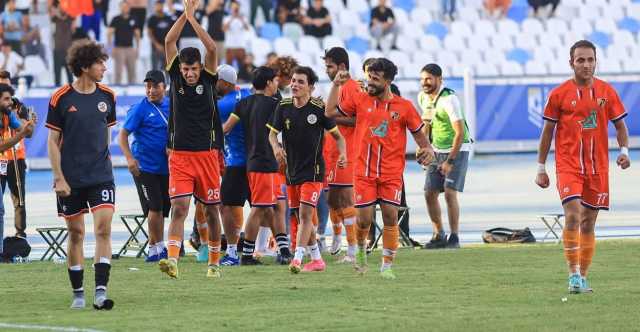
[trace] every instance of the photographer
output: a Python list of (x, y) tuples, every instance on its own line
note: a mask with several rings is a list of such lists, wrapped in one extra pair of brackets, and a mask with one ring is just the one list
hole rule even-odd
[[(0, 152), (0, 182), (3, 194), (8, 183), (14, 207), (15, 215), (15, 220), (16, 236), (26, 238), (25, 179), (25, 175), (27, 167), (25, 158), (26, 154), (24, 139), (22, 139), (16, 144), (7, 150)], [(12, 99), (12, 106), (8, 109), (2, 111), (2, 138), (4, 142), (17, 134), (15, 128), (7, 129), (14, 119), (19, 121), (15, 125), (21, 125), (21, 122), (25, 122), (29, 120), (30, 116), (30, 111), (15, 95)], [(9, 73), (5, 71), (0, 71), (0, 84), (5, 84), (10, 85), (10, 77)], [(31, 134), (24, 136), (30, 138)]]

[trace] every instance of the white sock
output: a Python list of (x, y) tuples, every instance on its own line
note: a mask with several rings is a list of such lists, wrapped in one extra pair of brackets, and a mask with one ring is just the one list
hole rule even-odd
[(228, 244), (227, 246), (226, 253), (229, 257), (236, 258), (238, 258), (237, 251), (237, 245)]
[(347, 256), (349, 256), (354, 257), (356, 253), (357, 247), (357, 245), (349, 245), (347, 249)]
[(148, 256), (152, 256), (157, 254), (156, 247), (156, 245), (154, 244), (149, 244), (148, 249)]
[(159, 254), (165, 249), (165, 245), (164, 241), (160, 241), (155, 244), (158, 255)]
[(305, 253), (305, 248), (302, 246), (298, 246), (295, 251), (294, 259), (301, 261), (302, 261), (303, 258)]
[(267, 250), (270, 234), (271, 236), (271, 228), (267, 227), (260, 226), (258, 234), (256, 241), (256, 251), (260, 252), (264, 252)]
[(316, 243), (310, 246), (310, 253), (312, 260), (318, 260), (322, 259), (321, 255), (317, 242)]
[(381, 271), (384, 271), (391, 268), (392, 264), (393, 263), (389, 263), (383, 262), (381, 266)]

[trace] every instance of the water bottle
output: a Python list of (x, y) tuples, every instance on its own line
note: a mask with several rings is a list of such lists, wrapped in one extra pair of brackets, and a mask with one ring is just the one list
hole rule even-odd
[(18, 86), (16, 91), (16, 95), (17, 97), (22, 99), (22, 98), (26, 97), (27, 91), (27, 82), (26, 78), (22, 77), (21, 76), (18, 80)]

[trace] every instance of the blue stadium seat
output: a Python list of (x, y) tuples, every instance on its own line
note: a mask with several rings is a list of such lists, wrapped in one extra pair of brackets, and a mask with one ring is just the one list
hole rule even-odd
[(618, 28), (622, 30), (626, 30), (632, 32), (630, 33), (636, 34), (640, 32), (640, 22), (636, 19), (629, 17), (625, 17), (625, 18), (619, 21), (618, 22)]
[(261, 37), (270, 41), (273, 41), (278, 38), (281, 37), (281, 32), (280, 27), (278, 24), (272, 23), (264, 23), (260, 29), (260, 35)]
[(435, 21), (428, 24), (425, 29), (425, 33), (428, 34), (433, 35), (437, 37), (441, 40), (445, 38), (448, 33), (448, 31), (447, 27), (443, 24), (437, 21)]
[(363, 55), (369, 50), (369, 43), (367, 40), (360, 37), (355, 36), (346, 41), (345, 45), (348, 50), (355, 52), (362, 56)]
[(522, 65), (525, 65), (528, 61), (532, 60), (532, 58), (531, 54), (527, 51), (521, 48), (515, 48), (506, 53), (506, 59), (512, 61), (516, 62)]
[(364, 12), (359, 13), (360, 17), (360, 21), (361, 19), (362, 23), (364, 23), (368, 25), (370, 24), (371, 18), (371, 13), (366, 11)]
[(611, 38), (608, 34), (601, 31), (594, 30), (588, 37), (588, 41), (589, 40), (595, 44), (600, 48), (602, 49), (606, 49), (611, 43)]
[(521, 4), (516, 5), (515, 3), (511, 6), (507, 14), (507, 17), (517, 22), (518, 23), (522, 23), (528, 16), (529, 7), (528, 6), (525, 1), (525, 5), (519, 5)]
[(393, 3), (394, 7), (400, 8), (404, 10), (408, 13), (410, 13), (415, 7), (415, 1), (413, 0), (394, 0)]

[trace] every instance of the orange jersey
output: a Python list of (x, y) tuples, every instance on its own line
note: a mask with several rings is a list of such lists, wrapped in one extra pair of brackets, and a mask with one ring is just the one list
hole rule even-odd
[[(4, 152), (0, 152), (0, 160), (13, 160), (13, 151), (15, 147), (16, 153), (16, 159), (25, 159), (26, 153), (24, 143), (25, 143), (23, 138), (18, 144), (11, 148), (6, 149)], [(4, 115), (2, 117), (2, 127), (8, 129), (2, 130), (2, 139), (5, 141), (9, 139), (13, 136), (15, 136), (16, 132), (14, 129), (9, 129), (9, 121), (8, 116)]]
[(618, 95), (611, 85), (594, 77), (593, 84), (589, 87), (578, 87), (573, 80), (569, 80), (551, 91), (544, 113), (544, 119), (557, 123), (555, 138), (556, 172), (561, 173), (596, 174), (608, 172), (608, 121), (614, 122), (622, 119), (627, 115)]
[[(354, 113), (353, 109), (342, 110), (343, 104), (346, 107), (353, 107), (353, 103), (347, 101), (362, 92), (360, 84), (357, 81), (350, 79), (340, 87), (340, 91), (338, 109), (344, 115), (351, 113)], [(338, 124), (339, 131), (345, 139), (347, 151), (347, 160), (350, 161), (355, 160), (357, 157), (356, 151), (358, 151), (357, 146), (357, 141), (353, 139), (355, 132), (355, 127), (340, 125)], [(331, 137), (327, 139), (327, 148), (330, 153), (328, 156), (333, 161), (338, 161), (339, 153), (335, 139)]]
[(359, 143), (355, 165), (355, 176), (381, 178), (401, 176), (405, 168), (406, 134), (407, 129), (414, 133), (422, 129), (423, 123), (411, 101), (395, 95), (389, 100), (382, 101), (359, 90), (340, 103), (340, 111), (346, 115), (356, 117), (356, 129), (353, 139)]

